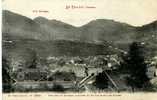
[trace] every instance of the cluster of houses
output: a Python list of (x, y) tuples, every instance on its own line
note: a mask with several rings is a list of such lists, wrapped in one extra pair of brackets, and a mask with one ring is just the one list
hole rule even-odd
[[(75, 73), (77, 77), (85, 77), (92, 74), (97, 74), (103, 72), (103, 70), (108, 70), (115, 69), (115, 66), (119, 64), (120, 64), (120, 63), (116, 57), (118, 56), (114, 55), (109, 55), (111, 56), (107, 55), (109, 56), (95, 56), (83, 57), (85, 58), (81, 57), (59, 57), (61, 58), (57, 57), (48, 57), (47, 60), (49, 64), (48, 64), (51, 71), (53, 72), (57, 71), (62, 72), (62, 71), (69, 72), (73, 72)], [(58, 62), (62, 62), (63, 64), (58, 65)]]
[[(55, 74), (53, 74), (59, 72), (58, 73), (62, 72), (67, 73), (71, 73), (75, 75), (75, 77), (82, 79), (83, 79), (92, 75), (98, 75), (98, 74), (103, 72), (104, 70), (107, 71), (109, 70), (110, 71), (118, 69), (119, 66), (120, 68), (120, 62), (121, 62), (120, 58), (116, 55), (109, 55), (105, 56), (97, 56), (79, 57), (47, 57), (45, 60), (45, 57), (42, 61), (42, 57), (36, 64), (36, 68), (34, 72), (33, 71), (32, 69), (26, 68), (22, 71), (27, 71), (28, 75), (31, 72), (31, 73), (35, 73), (33, 74), (36, 79), (35, 75), (39, 76), (39, 80), (40, 79), (40, 75), (38, 75), (39, 70), (46, 76), (45, 73), (49, 73), (47, 74), (49, 75), (53, 75), (53, 78)], [(150, 78), (152, 83), (155, 84), (157, 84), (157, 77), (156, 79), (157, 73), (157, 57), (155, 57), (150, 60), (146, 61), (146, 63), (148, 63), (147, 73), (146, 73), (149, 78)], [(21, 74), (20, 74), (19, 78), (20, 80), (22, 76), (23, 80), (25, 76)], [(20, 69), (22, 65), (21, 64), (23, 63), (19, 63), (22, 61), (15, 65), (19, 65), (19, 67)], [(56, 74), (56, 80), (59, 75), (60, 74)], [(111, 83), (114, 80), (114, 78), (113, 77), (109, 77), (112, 78), (113, 78), (113, 80), (111, 79)], [(117, 79), (115, 77), (115, 79), (115, 83)], [(18, 87), (18, 85), (16, 84), (17, 86), (15, 87)], [(120, 84), (123, 83), (122, 81)], [(48, 74), (50, 73), (52, 73), (52, 74)], [(30, 78), (26, 79), (29, 80), (29, 79)], [(31, 71), (29, 71), (30, 69)], [(60, 80), (59, 78), (58, 80)], [(20, 82), (19, 84), (21, 84)], [(46, 72), (47, 71), (49, 72)]]
[(150, 82), (155, 85), (157, 85), (157, 56), (156, 56), (151, 59), (145, 62), (148, 63), (147, 73), (146, 73), (149, 79), (150, 78), (151, 79)]

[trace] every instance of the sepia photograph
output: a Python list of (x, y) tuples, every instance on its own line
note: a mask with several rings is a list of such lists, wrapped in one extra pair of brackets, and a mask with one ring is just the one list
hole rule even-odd
[(63, 93), (82, 93), (86, 92), (93, 93), (134, 93), (138, 92), (155, 93), (157, 92), (157, 12), (157, 0), (101, 0), (103, 1), (95, 0), (26, 0), (3, 0), (2, 3), (2, 90), (4, 94), (17, 93), (44, 93), (48, 92)]

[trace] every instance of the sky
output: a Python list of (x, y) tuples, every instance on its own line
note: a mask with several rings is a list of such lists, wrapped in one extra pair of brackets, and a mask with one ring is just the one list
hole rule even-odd
[[(130, 24), (134, 26), (139, 26), (150, 23), (156, 20), (157, 20), (157, 0), (3, 0), (2, 7), (3, 9), (12, 11), (13, 12), (26, 16), (32, 19), (36, 17), (41, 16), (45, 17), (49, 19), (54, 19), (62, 21), (75, 26), (80, 26), (85, 24), (91, 21), (91, 20), (100, 19), (109, 19), (121, 22)], [(72, 6), (79, 6), (83, 8), (78, 8), (72, 9)], [(69, 7), (70, 5), (70, 9), (66, 9), (66, 7)], [(89, 7), (95, 7), (93, 8), (87, 8)]]

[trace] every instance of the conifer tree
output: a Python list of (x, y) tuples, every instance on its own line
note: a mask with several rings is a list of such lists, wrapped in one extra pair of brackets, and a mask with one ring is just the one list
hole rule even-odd
[(149, 79), (146, 74), (147, 69), (147, 65), (144, 60), (144, 47), (140, 44), (142, 43), (137, 42), (133, 42), (130, 46), (129, 51), (127, 57), (124, 62), (125, 62), (126, 67), (130, 75), (130, 77), (128, 77), (128, 84), (132, 86), (134, 88), (142, 88), (145, 84), (146, 83), (150, 80)]

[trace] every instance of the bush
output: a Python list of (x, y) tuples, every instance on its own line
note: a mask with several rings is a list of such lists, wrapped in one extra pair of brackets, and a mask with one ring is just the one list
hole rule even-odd
[(61, 92), (65, 91), (64, 90), (64, 87), (63, 86), (58, 84), (54, 84), (54, 87), (53, 85), (52, 91)]
[(105, 73), (103, 72), (101, 73), (99, 73), (96, 77), (96, 81), (95, 79), (94, 85), (99, 89), (104, 89), (108, 87), (108, 79)]

